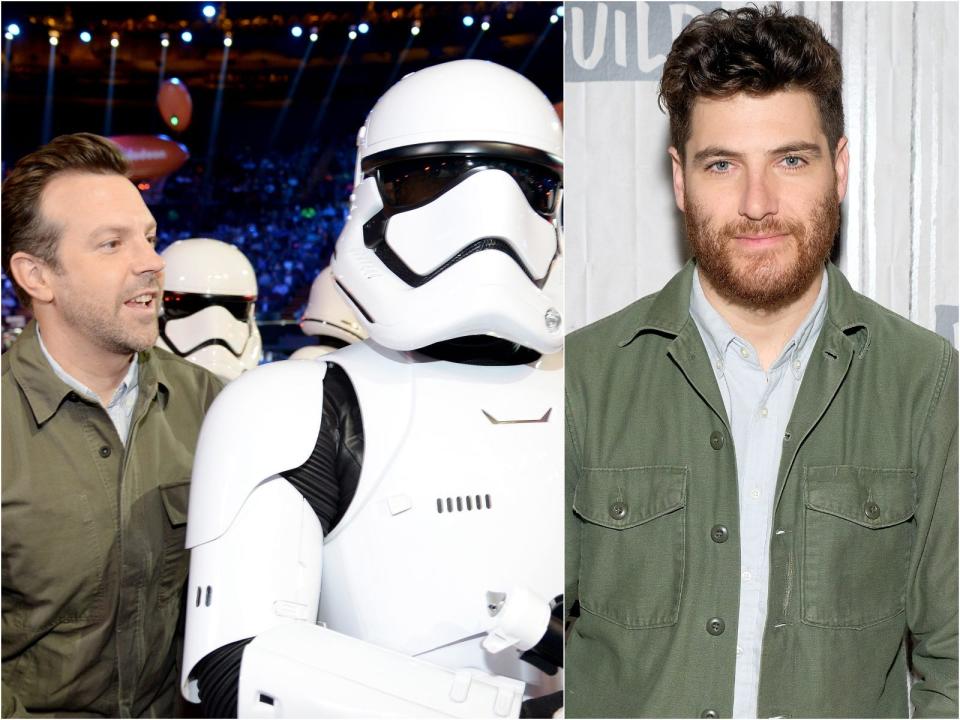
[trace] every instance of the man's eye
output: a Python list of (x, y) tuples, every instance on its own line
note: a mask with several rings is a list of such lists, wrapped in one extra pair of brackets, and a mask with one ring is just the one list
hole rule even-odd
[(120, 245), (120, 241), (116, 239), (108, 240), (101, 244), (101, 248), (111, 250), (118, 248)]
[(157, 242), (157, 237), (155, 236), (149, 236), (145, 239), (147, 239), (148, 243), (154, 246), (156, 246)]
[(786, 156), (782, 161), (783, 165), (790, 169), (797, 169), (804, 166), (807, 163), (804, 159), (798, 156)]
[(730, 161), (723, 160), (719, 160), (712, 163), (708, 166), (708, 170), (720, 173), (725, 173), (729, 171), (731, 167)]

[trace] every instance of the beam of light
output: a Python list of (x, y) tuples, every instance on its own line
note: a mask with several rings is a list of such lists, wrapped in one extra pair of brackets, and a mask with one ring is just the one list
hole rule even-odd
[[(317, 138), (330, 103), (353, 42), (353, 38), (350, 38), (344, 48), (339, 59), (326, 92), (322, 100), (316, 116), (306, 137), (308, 142), (312, 141)], [(308, 157), (308, 153), (301, 153), (300, 171), (301, 175), (306, 171), (307, 164), (312, 158)]]
[(217, 89), (215, 99), (210, 131), (204, 180), (203, 205), (208, 207), (213, 189), (212, 179), (214, 171), (214, 162), (217, 139), (222, 109), (224, 88), (228, 62), (229, 58), (230, 48), (225, 46), (223, 50)]
[(484, 36), (484, 32), (480, 32), (476, 34), (476, 35), (466, 53), (464, 57), (468, 59), (472, 58), (481, 40)]
[(167, 56), (169, 44), (169, 37), (167, 33), (163, 33), (161, 36), (161, 52), (158, 75), (158, 93), (164, 81), (167, 62)]
[(52, 134), (53, 102), (54, 84), (56, 57), (56, 46), (51, 43), (49, 51), (48, 69), (46, 90), (43, 119), (41, 144), (45, 144), (50, 141)]
[(407, 54), (420, 30), (419, 25), (413, 25), (409, 34), (404, 48), (398, 53), (397, 58), (390, 75), (384, 87), (384, 91), (393, 85)]
[(6, 93), (10, 68), (12, 60), (12, 44), (15, 36), (8, 31), (5, 34), (6, 43), (5, 41), (2, 86), (2, 91)]
[[(264, 160), (269, 152), (273, 147), (278, 137), (289, 110), (292, 100), (314, 47), (315, 40), (313, 40), (307, 46), (306, 50), (302, 57), (283, 104), (275, 122), (268, 141), (267, 153), (264, 153)], [(312, 32), (311, 39), (317, 34)]]
[(110, 136), (112, 129), (112, 122), (113, 104), (115, 81), (115, 71), (117, 51), (117, 46), (113, 44), (114, 37), (111, 41), (110, 62), (109, 68), (108, 87), (103, 136)]
[(550, 30), (557, 21), (552, 18), (556, 18), (556, 15), (553, 15), (536, 40), (518, 70), (519, 73), (524, 74), (529, 64), (534, 56), (541, 46)]

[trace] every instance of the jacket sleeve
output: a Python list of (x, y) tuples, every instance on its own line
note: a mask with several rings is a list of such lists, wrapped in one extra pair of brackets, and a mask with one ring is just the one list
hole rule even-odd
[(917, 467), (917, 535), (913, 550), (907, 597), (907, 622), (913, 641), (912, 668), (917, 680), (912, 688), (913, 717), (958, 717), (958, 711), (958, 497), (957, 402), (958, 394), (957, 353), (945, 343), (935, 390), (920, 439)]
[(576, 418), (567, 396), (565, 419), (566, 430), (565, 451), (565, 578), (564, 617), (568, 620), (571, 610), (578, 598), (578, 590), (580, 547), (580, 522), (573, 512), (573, 502), (575, 490), (579, 480), (579, 473), (582, 466), (581, 453), (576, 434)]

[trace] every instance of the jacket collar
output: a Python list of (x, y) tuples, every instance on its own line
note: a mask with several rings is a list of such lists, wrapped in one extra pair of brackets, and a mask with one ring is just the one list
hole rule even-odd
[[(24, 394), (38, 425), (43, 425), (59, 410), (65, 398), (76, 391), (58, 377), (45, 357), (40, 347), (36, 328), (36, 320), (31, 320), (9, 351), (11, 372)], [(154, 360), (155, 353), (152, 348), (139, 354), (139, 382), (140, 394), (138, 404), (156, 397), (161, 391), (165, 397), (169, 393), (169, 385), (161, 367)]]
[[(691, 321), (689, 304), (695, 261), (690, 259), (656, 296), (646, 312), (639, 317), (635, 316), (630, 331), (621, 337), (618, 343), (619, 348), (627, 346), (640, 334), (648, 332), (662, 333), (675, 337), (680, 334), (686, 324)], [(828, 279), (827, 320), (848, 336), (855, 335), (858, 354), (861, 358), (869, 346), (870, 334), (869, 329), (871, 319), (876, 316), (877, 308), (875, 304), (853, 290), (845, 277), (832, 262), (827, 262)]]

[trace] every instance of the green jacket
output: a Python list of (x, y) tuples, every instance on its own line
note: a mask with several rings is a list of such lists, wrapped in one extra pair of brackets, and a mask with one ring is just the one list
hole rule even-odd
[(2, 359), (2, 715), (42, 714), (123, 717), (173, 717), (177, 692), (177, 635), (186, 575), (185, 526), (193, 454), (204, 413), (223, 384), (210, 372), (156, 348), (140, 354), (139, 391), (126, 451), (104, 407), (81, 398), (53, 373), (40, 348), (33, 322)]
[[(917, 716), (957, 716), (957, 511), (957, 354), (944, 339), (913, 324), (853, 291), (840, 272), (830, 264), (827, 317), (807, 369), (783, 441), (772, 527), (768, 615), (762, 643), (758, 717), (907, 717), (907, 662), (919, 678), (911, 690)], [(662, 291), (569, 336), (566, 347), (567, 443), (566, 596), (568, 613), (576, 600), (581, 610), (569, 633), (566, 659), (567, 717), (731, 717), (733, 699), (740, 563), (736, 462), (724, 405), (703, 344), (688, 311), (693, 265), (689, 263)]]

